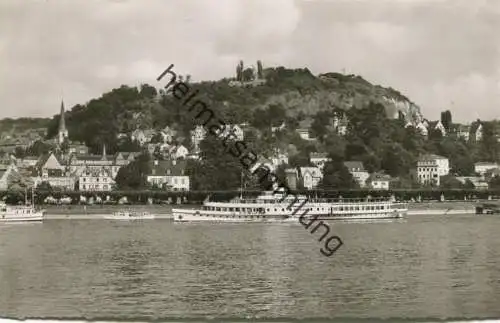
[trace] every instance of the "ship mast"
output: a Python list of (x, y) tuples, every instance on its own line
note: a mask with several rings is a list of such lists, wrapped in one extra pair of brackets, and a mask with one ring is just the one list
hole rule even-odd
[(240, 199), (242, 199), (243, 185), (243, 171), (241, 171), (240, 182)]

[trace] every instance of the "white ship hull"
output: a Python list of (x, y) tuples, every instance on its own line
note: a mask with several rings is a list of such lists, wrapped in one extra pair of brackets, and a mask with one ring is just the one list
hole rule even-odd
[[(192, 209), (172, 209), (174, 222), (198, 222), (202, 221), (217, 222), (298, 222), (300, 216), (303, 212), (291, 215), (292, 212), (277, 214), (248, 213), (214, 212)], [(357, 213), (348, 211), (341, 213), (323, 213), (316, 211), (309, 212), (303, 216), (304, 220), (317, 215), (317, 220), (370, 220), (403, 218), (407, 213), (407, 209), (401, 208), (402, 209), (380, 210), (369, 212), (359, 212)]]
[(34, 222), (43, 221), (44, 215), (45, 214), (41, 211), (37, 212), (34, 212), (30, 214), (24, 214), (10, 213), (0, 214), (0, 223), (5, 222)]

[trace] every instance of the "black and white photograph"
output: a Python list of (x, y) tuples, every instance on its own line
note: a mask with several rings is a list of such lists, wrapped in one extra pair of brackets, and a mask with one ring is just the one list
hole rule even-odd
[(500, 0), (0, 0), (0, 322), (360, 322), (490, 322), (500, 318)]

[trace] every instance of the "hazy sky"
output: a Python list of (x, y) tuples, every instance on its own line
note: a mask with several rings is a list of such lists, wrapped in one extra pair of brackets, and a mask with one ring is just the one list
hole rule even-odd
[(451, 108), (455, 121), (500, 118), (500, 0), (374, 0), (356, 1), (312, 0), (308, 1), (278, 0), (134, 0), (127, 1), (83, 0), (0, 0), (0, 117), (49, 116), (58, 113), (61, 96), (68, 107), (87, 101), (121, 84), (136, 85), (143, 83), (160, 86), (154, 79), (171, 63), (175, 64), (175, 70), (182, 74), (191, 74), (194, 81), (234, 76), (236, 64), (240, 58), (249, 63), (261, 58), (264, 67), (280, 65), (292, 68), (308, 67), (315, 74), (333, 71), (359, 74), (371, 82), (398, 89), (421, 107), (426, 118), (437, 118), (440, 111)]

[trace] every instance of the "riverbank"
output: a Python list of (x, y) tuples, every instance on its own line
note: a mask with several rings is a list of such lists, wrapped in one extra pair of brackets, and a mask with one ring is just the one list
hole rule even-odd
[[(102, 219), (102, 215), (109, 214), (120, 210), (127, 209), (133, 211), (147, 211), (154, 214), (159, 219), (171, 219), (172, 215), (171, 211), (173, 207), (180, 208), (185, 208), (196, 207), (196, 205), (125, 205), (47, 205), (43, 207), (46, 211), (46, 219)], [(474, 214), (476, 201), (447, 201), (443, 202), (437, 201), (431, 201), (429, 202), (416, 202), (408, 204), (408, 215), (441, 215), (464, 214)]]
[[(93, 205), (46, 205), (42, 207), (45, 209), (45, 219), (102, 219), (104, 215), (123, 210), (127, 210), (140, 212), (145, 211), (155, 214), (155, 217), (159, 219), (172, 219), (172, 206), (168, 205)], [(183, 205), (179, 205), (178, 207), (186, 207)]]
[(445, 202), (437, 201), (432, 201), (428, 202), (416, 202), (408, 204), (408, 215), (441, 215), (464, 214), (475, 214), (475, 207), (478, 201), (443, 201)]

